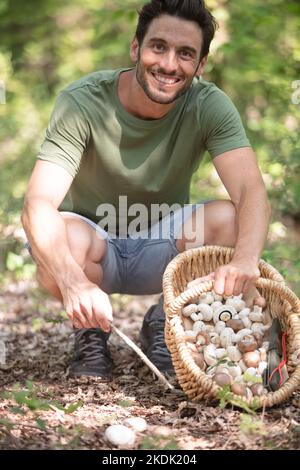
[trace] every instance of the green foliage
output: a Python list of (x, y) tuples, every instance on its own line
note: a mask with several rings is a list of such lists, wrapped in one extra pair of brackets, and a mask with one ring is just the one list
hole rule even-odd
[(247, 414), (242, 414), (240, 420), (240, 429), (243, 433), (247, 435), (266, 436), (268, 433), (264, 424), (262, 420), (255, 417), (250, 416)]
[(219, 404), (220, 408), (224, 409), (228, 404), (242, 409), (247, 413), (253, 415), (257, 414), (256, 413), (257, 407), (258, 406), (254, 398), (250, 407), (247, 403), (246, 403), (240, 398), (239, 398), (230, 391), (230, 386), (226, 385), (219, 390), (218, 394)]

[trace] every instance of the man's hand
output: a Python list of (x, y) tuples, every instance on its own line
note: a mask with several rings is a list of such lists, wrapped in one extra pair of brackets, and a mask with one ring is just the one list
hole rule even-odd
[(75, 328), (93, 328), (100, 327), (103, 331), (108, 332), (110, 331), (110, 325), (113, 319), (112, 308), (108, 295), (99, 288), (96, 284), (87, 281), (71, 287), (70, 287), (62, 292), (63, 302), (67, 313)]
[(215, 272), (215, 278), (214, 289), (217, 294), (226, 296), (244, 294), (246, 296), (254, 285), (255, 281), (259, 278), (260, 274), (257, 264), (247, 264), (243, 261), (231, 261), (229, 264), (218, 267)]

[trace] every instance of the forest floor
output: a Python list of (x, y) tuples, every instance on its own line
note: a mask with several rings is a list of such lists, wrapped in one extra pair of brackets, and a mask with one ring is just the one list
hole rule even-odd
[[(8, 282), (0, 294), (0, 338), (2, 346), (2, 360), (0, 366), (1, 397), (0, 404), (0, 449), (96, 449), (107, 450), (115, 448), (104, 440), (104, 432), (109, 424), (122, 424), (127, 417), (143, 417), (148, 425), (146, 431), (139, 433), (130, 449), (191, 450), (300, 449), (300, 392), (295, 393), (287, 402), (278, 406), (251, 414), (228, 405), (224, 408), (204, 402), (196, 404), (188, 400), (174, 379), (175, 390), (166, 390), (142, 361), (118, 336), (112, 333), (109, 342), (114, 362), (113, 378), (109, 381), (93, 378), (70, 379), (68, 375), (68, 363), (72, 354), (73, 342), (72, 328), (59, 302), (46, 297), (37, 287), (34, 281)], [(157, 300), (158, 296), (137, 297), (113, 295), (112, 299), (115, 313), (114, 324), (139, 345), (139, 332), (145, 312)]]

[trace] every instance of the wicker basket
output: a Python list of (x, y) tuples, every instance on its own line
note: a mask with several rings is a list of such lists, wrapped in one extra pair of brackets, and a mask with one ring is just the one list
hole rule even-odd
[[(190, 399), (197, 401), (208, 399), (213, 401), (218, 399), (220, 387), (196, 365), (186, 344), (181, 316), (181, 310), (184, 305), (202, 293), (211, 290), (213, 286), (213, 281), (204, 282), (197, 286), (187, 289), (187, 284), (194, 279), (208, 274), (213, 271), (219, 266), (229, 263), (233, 255), (233, 249), (215, 246), (207, 246), (186, 251), (174, 258), (168, 265), (163, 278), (164, 306), (166, 314), (166, 323), (165, 336), (179, 383)], [(270, 314), (273, 318), (277, 317), (280, 321), (283, 331), (287, 331), (287, 362), (289, 378), (278, 391), (259, 397), (255, 397), (255, 401), (233, 395), (249, 405), (254, 405), (258, 408), (275, 405), (287, 399), (296, 390), (300, 383), (300, 363), (293, 365), (292, 360), (292, 353), (300, 358), (300, 302), (296, 295), (287, 287), (281, 275), (271, 266), (261, 259), (259, 266), (261, 277), (256, 281), (256, 286), (261, 295), (265, 297)]]

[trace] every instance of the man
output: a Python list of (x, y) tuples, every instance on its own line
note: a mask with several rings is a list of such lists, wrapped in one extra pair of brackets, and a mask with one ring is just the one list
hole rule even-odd
[[(49, 293), (62, 301), (75, 328), (75, 356), (70, 368), (71, 374), (108, 376), (113, 365), (106, 343), (112, 320), (112, 308), (107, 294), (114, 292), (133, 294), (149, 294), (161, 292), (162, 275), (167, 264), (179, 252), (199, 244), (232, 246), (236, 249), (232, 261), (208, 276), (215, 279), (215, 292), (228, 295), (249, 292), (259, 274), (258, 263), (266, 238), (270, 213), (265, 187), (254, 155), (237, 111), (228, 97), (213, 84), (206, 82), (201, 78), (217, 24), (201, 0), (152, 0), (142, 8), (130, 52), (134, 68), (94, 73), (71, 84), (58, 97), (39, 156), (30, 180), (23, 211), (22, 220), (37, 267), (38, 281)], [(136, 238), (128, 232), (123, 236), (120, 199), (125, 197), (129, 208), (139, 203), (149, 209), (156, 204), (188, 204), (191, 177), (198, 165), (205, 150), (209, 151), (216, 169), (230, 196), (230, 200), (207, 202), (186, 215), (179, 209), (154, 222), (149, 217), (142, 230), (153, 236)], [(172, 363), (164, 341), (164, 314), (161, 301), (145, 315), (141, 338), (142, 346), (151, 360), (163, 371), (172, 371)], [(113, 229), (97, 223), (108, 204), (116, 209)], [(193, 241), (190, 236), (204, 212), (204, 222)]]

